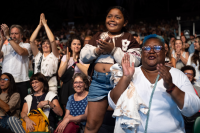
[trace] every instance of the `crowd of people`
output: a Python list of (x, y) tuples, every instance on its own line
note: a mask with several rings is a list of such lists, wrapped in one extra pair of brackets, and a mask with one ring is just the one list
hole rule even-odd
[[(0, 34), (1, 39), (0, 44), (0, 56), (2, 59), (2, 73), (0, 79), (0, 130), (9, 133), (22, 133), (35, 131), (36, 123), (29, 118), (29, 113), (33, 110), (42, 109), (49, 121), (49, 131), (53, 133), (113, 133), (145, 133), (167, 133), (171, 132), (190, 133), (192, 132), (195, 119), (200, 115), (200, 101), (199, 97), (200, 93), (200, 57), (199, 53), (200, 49), (200, 41), (198, 37), (191, 35), (189, 39), (183, 35), (177, 38), (177, 25), (175, 21), (171, 21), (167, 23), (163, 21), (159, 23), (151, 24), (142, 23), (133, 25), (128, 25), (129, 16), (126, 10), (118, 6), (109, 8), (104, 25), (85, 25), (84, 27), (80, 25), (63, 25), (62, 29), (58, 31), (52, 31), (49, 27), (43, 12), (38, 19), (39, 23), (35, 30), (26, 28), (24, 29), (19, 25), (13, 25), (9, 28), (6, 24), (2, 24)], [(33, 75), (29, 78), (29, 71), (33, 71)], [(63, 117), (59, 122), (57, 116)], [(30, 85), (31, 92), (27, 93)]]

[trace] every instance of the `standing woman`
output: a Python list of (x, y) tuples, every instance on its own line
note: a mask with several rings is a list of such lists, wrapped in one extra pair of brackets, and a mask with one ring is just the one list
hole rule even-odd
[[(40, 20), (39, 24), (33, 33), (30, 39), (30, 43), (33, 54), (35, 61), (34, 74), (38, 73), (36, 72), (41, 72), (47, 79), (49, 86), (49, 90), (55, 92), (53, 93), (57, 93), (57, 82), (56, 75), (58, 67), (59, 53), (55, 42), (55, 38), (48, 26), (47, 24), (47, 20), (46, 20), (44, 15), (43, 12), (40, 16)], [(42, 44), (42, 47), (41, 52), (38, 50), (37, 45), (36, 45), (34, 40), (35, 40), (39, 32), (39, 30), (44, 26), (46, 32), (48, 37), (48, 39), (44, 39), (41, 44)]]
[(199, 65), (200, 59), (199, 55), (200, 53), (200, 40), (197, 36), (197, 38), (195, 38), (194, 44), (195, 52), (191, 54), (190, 55), (188, 59), (187, 65), (190, 65), (194, 67), (196, 72), (196, 76), (195, 77), (196, 81), (194, 82), (196, 86), (200, 87), (200, 69)]
[(189, 56), (188, 52), (183, 51), (183, 43), (180, 39), (176, 39), (178, 40), (175, 40), (175, 51), (176, 52), (172, 53), (172, 57), (176, 59), (176, 68), (179, 69), (180, 69), (187, 64), (187, 61)]
[[(75, 62), (75, 65), (74, 74), (77, 73), (83, 72), (86, 76), (87, 74), (87, 70), (89, 66), (89, 64), (87, 65), (82, 63), (79, 58), (80, 53), (81, 49), (83, 46), (83, 44), (81, 40), (82, 39), (77, 36), (74, 36), (70, 38), (69, 43), (70, 47), (67, 47), (67, 54), (63, 56), (58, 72), (59, 77), (63, 77), (62, 76), (66, 70), (67, 71)], [(69, 96), (75, 93), (73, 86), (72, 77), (68, 77), (69, 79), (68, 81), (64, 82), (63, 83), (60, 94), (61, 94), (60, 99), (61, 97), (61, 104), (63, 104), (65, 106), (67, 102)]]

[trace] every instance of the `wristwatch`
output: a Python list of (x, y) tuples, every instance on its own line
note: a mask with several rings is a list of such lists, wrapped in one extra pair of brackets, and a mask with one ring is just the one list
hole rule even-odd
[(12, 39), (11, 36), (8, 40), (9, 41), (13, 40)]

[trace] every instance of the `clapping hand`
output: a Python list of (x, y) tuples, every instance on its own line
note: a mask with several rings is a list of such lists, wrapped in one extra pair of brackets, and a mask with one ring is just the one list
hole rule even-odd
[[(6, 24), (2, 24), (1, 26), (1, 30), (2, 30), (5, 37), (9, 38), (9, 28)], [(2, 33), (2, 32), (1, 31), (1, 33)]]
[(123, 55), (125, 56), (122, 58), (121, 66), (122, 64), (123, 72), (123, 76), (128, 77), (130, 79), (132, 79), (133, 75), (135, 71), (134, 62), (132, 62), (132, 66), (130, 66), (130, 55), (127, 53)]
[(6, 39), (4, 35), (3, 30), (0, 30), (0, 34), (1, 40), (0, 44), (2, 45), (5, 41)]
[(97, 40), (98, 43), (101, 50), (105, 51), (107, 53), (111, 53), (114, 47), (114, 44), (109, 42), (109, 40), (112, 38), (109, 37), (104, 40), (101, 39)]
[(47, 19), (46, 21), (45, 16), (43, 12), (40, 16), (40, 20), (43, 25), (47, 24)]
[(66, 62), (69, 62), (70, 56), (69, 48), (67, 46), (66, 57)]
[(163, 78), (164, 83), (164, 87), (167, 89), (171, 89), (174, 85), (172, 81), (172, 78), (170, 73), (166, 66), (165, 66), (162, 64), (157, 64), (157, 68), (158, 72), (161, 77), (162, 78)]

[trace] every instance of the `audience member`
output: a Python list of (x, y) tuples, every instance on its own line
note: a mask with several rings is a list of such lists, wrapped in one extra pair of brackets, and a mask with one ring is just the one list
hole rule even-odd
[[(195, 93), (192, 85), (185, 74), (176, 69), (172, 67), (171, 68), (164, 65), (165, 61), (164, 43), (164, 39), (159, 36), (154, 34), (145, 37), (144, 42), (143, 40), (144, 45), (142, 49), (142, 67), (137, 67), (131, 66), (129, 61), (130, 57), (128, 54), (124, 55), (122, 62), (122, 67), (117, 65), (119, 71), (114, 72), (118, 74), (113, 77), (114, 78), (120, 79), (115, 88), (111, 90), (108, 96), (108, 100), (110, 105), (114, 110), (113, 116), (116, 117), (115, 132), (125, 133), (133, 133), (137, 130), (137, 133), (152, 132), (166, 133), (173, 132), (185, 132), (184, 127), (184, 122), (181, 114), (182, 114), (188, 117), (194, 114), (199, 111), (200, 107), (199, 99)], [(122, 73), (122, 69), (124, 74), (120, 75), (120, 70)], [(155, 88), (155, 92), (153, 91)]]
[[(9, 34), (9, 29), (7, 25), (6, 24), (2, 24), (1, 27), (1, 37), (2, 39), (0, 49), (1, 50), (0, 54), (0, 58), (3, 57), (2, 72), (3, 73), (10, 73), (14, 77), (16, 85), (19, 91), (21, 100), (21, 109), (22, 107), (24, 97), (28, 94), (28, 86), (29, 80), (28, 71), (29, 57), (31, 53), (30, 43), (23, 43), (22, 40), (23, 34), (23, 30), (21, 26), (19, 25), (12, 25), (10, 28), (10, 37)], [(3, 45), (3, 44), (5, 41), (5, 39), (7, 39), (9, 43)]]
[(92, 36), (87, 36), (84, 38), (84, 42), (83, 46), (86, 46), (84, 45), (89, 44), (89, 42), (92, 38)]
[[(47, 23), (47, 19), (46, 21), (45, 17), (43, 13), (40, 15), (40, 19), (39, 24), (31, 36), (30, 41), (32, 51), (34, 58), (34, 64), (35, 62), (34, 73), (36, 73), (41, 72), (47, 79), (49, 86), (49, 90), (55, 92), (53, 93), (57, 93), (57, 82), (56, 75), (58, 67), (59, 53), (55, 42), (55, 38), (48, 26)], [(41, 52), (39, 51), (37, 46), (34, 41), (36, 38), (39, 32), (39, 30), (44, 26), (46, 32), (48, 37), (48, 39), (43, 39), (42, 44), (41, 42), (42, 46)]]
[(18, 93), (14, 79), (12, 75), (8, 73), (3, 73), (0, 78), (0, 111), (0, 127), (4, 128), (9, 129), (9, 127), (7, 123), (8, 118), (11, 116), (19, 117), (20, 109), (20, 94)]
[(199, 56), (200, 50), (200, 40), (199, 38), (195, 38), (194, 44), (195, 52), (191, 54), (190, 55), (188, 59), (187, 65), (190, 65), (194, 67), (196, 72), (196, 77), (195, 75), (196, 82), (195, 80), (194, 85), (198, 86), (199, 88), (200, 86), (200, 73), (199, 75), (200, 71), (199, 63), (200, 61), (200, 54)]
[[(21, 113), (21, 117), (26, 123), (26, 129), (30, 132), (34, 131), (34, 127), (35, 123), (27, 116), (31, 110), (33, 110), (39, 108), (43, 109), (45, 115), (48, 117), (50, 125), (50, 131), (53, 132), (56, 127), (55, 126), (55, 116), (57, 115), (62, 116), (63, 114), (63, 112), (59, 104), (57, 95), (54, 92), (50, 91), (49, 90), (49, 86), (47, 81), (44, 75), (40, 73), (37, 73), (32, 76), (30, 80), (31, 86), (32, 94), (27, 95), (25, 98), (22, 111)], [(16, 117), (9, 117), (7, 122), (12, 131), (13, 131), (16, 133), (25, 133), (25, 132), (22, 126), (22, 121), (20, 120)]]
[[(70, 38), (69, 43), (70, 47), (67, 48), (67, 54), (63, 56), (58, 72), (58, 74), (61, 78), (65, 72), (66, 70), (67, 72), (69, 68), (75, 64), (74, 70), (74, 74), (77, 73), (83, 72), (86, 76), (87, 74), (87, 70), (89, 66), (90, 65), (84, 64), (83, 64), (81, 60), (79, 58), (81, 49), (83, 46), (83, 44), (81, 40), (78, 36), (74, 36)], [(74, 89), (73, 88), (73, 82), (72, 77), (69, 77), (71, 75), (66, 75), (69, 76), (66, 78), (70, 80), (66, 81), (63, 81), (63, 84), (61, 90), (60, 96), (61, 104), (65, 106), (67, 102), (69, 96), (75, 93)]]
[(88, 90), (87, 92), (89, 85), (89, 81), (87, 77), (82, 73), (76, 73), (73, 78), (73, 87), (76, 93), (71, 95), (68, 99), (68, 101), (66, 107), (66, 112), (64, 117), (61, 123), (60, 123), (55, 131), (55, 133), (65, 133), (64, 130), (66, 131), (70, 131), (70, 128), (73, 127), (68, 125), (70, 125), (77, 124), (77, 122), (79, 126), (84, 127), (87, 117), (88, 108), (87, 104), (87, 100)]
[(179, 69), (180, 69), (187, 64), (187, 61), (189, 56), (188, 52), (183, 51), (183, 42), (181, 40), (177, 39), (176, 41), (175, 39), (175, 50), (176, 51), (172, 52), (172, 57), (175, 58), (176, 62), (176, 68)]
[(175, 58), (171, 57), (170, 49), (168, 44), (166, 42), (165, 45), (165, 65), (172, 67), (175, 67), (176, 69), (176, 62)]
[(89, 89), (88, 100), (88, 113), (87, 122), (85, 130), (85, 133), (93, 132), (97, 132), (102, 124), (105, 113), (108, 107), (107, 97), (109, 90), (113, 89), (113, 86), (111, 85), (109, 80), (111, 76), (110, 69), (114, 62), (121, 63), (121, 60), (125, 52), (128, 52), (131, 56), (130, 60), (135, 63), (135, 66), (138, 66), (140, 63), (140, 50), (139, 45), (130, 33), (125, 32), (125, 27), (128, 22), (128, 16), (124, 8), (116, 6), (109, 9), (107, 14), (105, 23), (108, 31), (106, 32), (99, 32), (93, 36), (92, 40), (82, 48), (80, 56), (83, 63), (92, 63), (90, 65), (89, 72), (92, 68), (94, 74), (88, 73), (88, 75), (92, 76), (92, 81)]

